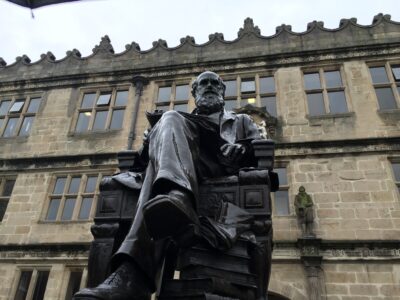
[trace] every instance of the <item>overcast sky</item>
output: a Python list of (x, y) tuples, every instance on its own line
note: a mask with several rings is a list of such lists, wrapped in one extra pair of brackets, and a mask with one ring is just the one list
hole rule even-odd
[(379, 13), (390, 14), (393, 20), (400, 22), (400, 0), (394, 0), (265, 0), (119, 0), (87, 0), (44, 7), (34, 10), (32, 19), (30, 10), (13, 4), (4, 0), (0, 0), (0, 56), (9, 64), (14, 63), (15, 57), (26, 54), (34, 61), (40, 60), (40, 54), (51, 50), (58, 60), (65, 56), (66, 51), (76, 48), (85, 56), (91, 55), (93, 46), (99, 43), (101, 37), (107, 34), (110, 38), (116, 53), (124, 51), (126, 45), (135, 40), (143, 50), (151, 49), (152, 42), (161, 38), (167, 41), (169, 48), (179, 45), (180, 38), (190, 35), (195, 38), (196, 43), (205, 43), (211, 33), (222, 32), (226, 40), (234, 40), (246, 17), (251, 17), (260, 29), (263, 36), (275, 34), (275, 27), (284, 23), (292, 25), (293, 31), (302, 32), (306, 30), (307, 23), (315, 20), (324, 22), (326, 28), (337, 28), (341, 18), (357, 17), (359, 24), (370, 25), (374, 15)]

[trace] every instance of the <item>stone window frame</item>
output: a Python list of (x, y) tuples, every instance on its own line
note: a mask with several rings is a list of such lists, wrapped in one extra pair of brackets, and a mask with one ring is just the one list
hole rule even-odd
[[(390, 165), (390, 169), (392, 176), (394, 184), (397, 188), (398, 195), (400, 196), (400, 157), (394, 157), (396, 158), (391, 158), (389, 161)], [(397, 179), (396, 174), (396, 173), (394, 169), (394, 165), (396, 165), (396, 168), (398, 168), (399, 176)]]
[[(99, 187), (101, 180), (112, 173), (108, 170), (97, 170), (93, 171), (88, 171), (68, 173), (62, 172), (53, 174), (53, 176), (49, 187), (47, 200), (43, 210), (41, 222), (46, 223), (60, 223), (83, 222), (90, 222), (93, 218), (95, 214), (99, 195), (100, 194)], [(81, 209), (84, 198), (92, 198), (91, 206), (88, 218), (82, 219), (79, 218), (79, 214)], [(62, 219), (62, 216), (65, 206), (66, 199), (72, 199), (75, 198), (74, 208), (70, 219)], [(85, 193), (86, 184), (87, 184), (88, 177), (97, 177), (96, 185), (94, 192)], [(51, 206), (52, 199), (61, 199), (57, 207), (57, 211), (55, 219), (48, 219)], [(73, 178), (77, 178), (80, 177), (80, 181), (77, 193), (73, 193), (69, 194), (68, 191), (71, 182)], [(54, 190), (56, 186), (57, 180), (60, 178), (67, 178), (63, 188), (63, 192), (60, 194), (54, 194)]]
[[(119, 131), (124, 128), (123, 123), (126, 117), (127, 108), (131, 97), (131, 85), (123, 85), (104, 87), (96, 87), (82, 88), (80, 91), (75, 116), (72, 123), (71, 133), (75, 135), (81, 135), (113, 131)], [(107, 117), (105, 123), (104, 129), (93, 129), (94, 121), (95, 123), (96, 113), (100, 111), (108, 111)], [(124, 110), (123, 118), (121, 128), (110, 129), (113, 112), (119, 110)], [(90, 113), (89, 121), (87, 126), (87, 130), (81, 131), (77, 131), (79, 119), (81, 113)], [(125, 91), (128, 92), (126, 104), (117, 106), (115, 104), (117, 92), (121, 92)], [(83, 102), (85, 94), (96, 94), (94, 102), (91, 108), (90, 107), (86, 108), (82, 107)], [(96, 105), (100, 95), (106, 93), (111, 93), (110, 101), (108, 105), (100, 106)]]
[[(31, 94), (27, 94), (20, 96), (16, 95), (2, 96), (0, 99), (0, 105), (7, 101), (11, 101), (7, 109), (7, 113), (4, 115), (0, 115), (0, 139), (6, 139), (20, 137), (18, 138), (23, 138), (29, 136), (34, 122), (35, 118), (40, 111), (42, 107), (43, 101), (43, 93), (33, 93)], [(13, 130), (13, 134), (8, 136), (4, 136), (9, 120), (14, 118), (18, 119), (16, 124)], [(23, 126), (24, 120), (29, 117), (33, 117), (32, 124), (31, 122), (28, 134), (21, 135), (21, 130)], [(27, 110), (34, 99), (40, 99), (40, 102), (38, 106), (36, 111), (30, 112)], [(16, 112), (9, 112), (15, 103), (23, 100), (24, 104), (20, 110)]]
[(286, 169), (286, 178), (287, 184), (283, 185), (282, 185), (280, 181), (279, 189), (277, 192), (286, 192), (287, 203), (287, 207), (288, 209), (287, 214), (277, 214), (276, 207), (275, 208), (276, 195), (275, 197), (276, 192), (270, 194), (272, 194), (271, 200), (272, 202), (272, 215), (275, 217), (287, 217), (292, 215), (291, 211), (290, 190), (290, 175), (289, 177), (290, 166), (289, 162), (284, 161), (286, 162), (280, 161), (282, 162), (277, 162), (275, 163), (274, 172), (276, 172), (279, 174), (276, 169)]
[[(350, 99), (350, 95), (347, 86), (347, 81), (344, 70), (343, 65), (336, 65), (334, 66), (314, 67), (310, 67), (302, 68), (302, 78), (303, 88), (305, 96), (305, 102), (307, 114), (306, 117), (310, 119), (314, 118), (318, 118), (345, 117), (353, 115), (352, 111), (353, 111), (352, 105)], [(347, 112), (333, 113), (330, 112), (330, 106), (329, 93), (332, 92), (342, 92), (344, 93)], [(318, 93), (322, 93), (323, 102), (325, 111), (325, 113), (321, 114), (310, 114), (309, 104), (308, 97), (309, 94), (315, 94)], [(333, 72), (338, 71), (340, 75), (342, 85), (335, 87), (327, 87), (326, 79), (324, 73), (327, 72)], [(316, 89), (306, 89), (305, 82), (305, 74), (313, 74), (318, 73), (320, 81), (320, 88)]]
[[(375, 93), (376, 101), (378, 108), (378, 112), (392, 112), (390, 111), (398, 112), (400, 109), (400, 80), (396, 81), (393, 74), (392, 67), (400, 67), (400, 62), (391, 62), (388, 61), (384, 62), (377, 62), (369, 63), (368, 65), (369, 77)], [(391, 88), (396, 106), (396, 108), (386, 109), (380, 109), (380, 102), (377, 94), (376, 93), (376, 88)], [(389, 81), (385, 83), (374, 83), (370, 69), (373, 68), (377, 68), (379, 67), (384, 67)]]
[(47, 276), (46, 286), (44, 291), (44, 295), (45, 295), (48, 285), (49, 280), (51, 276), (51, 271), (52, 267), (50, 266), (18, 266), (17, 269), (17, 273), (15, 277), (16, 279), (14, 288), (11, 289), (11, 293), (12, 297), (9, 298), (12, 299), (16, 299), (17, 293), (19, 289), (21, 277), (24, 272), (31, 272), (28, 287), (25, 298), (23, 299), (28, 300), (33, 300), (34, 298), (34, 293), (38, 283), (38, 277), (41, 271), (42, 272), (48, 272), (48, 278)]
[[(190, 113), (190, 103), (192, 99), (191, 90), (191, 86), (192, 80), (183, 81), (185, 80), (178, 80), (176, 81), (170, 81), (157, 83), (157, 89), (155, 98), (154, 103), (156, 110), (164, 110), (162, 111), (175, 110), (175, 105), (184, 105), (188, 109), (181, 111)], [(177, 92), (177, 87), (181, 86), (188, 86), (188, 95), (187, 99), (180, 99), (176, 100)], [(159, 101), (160, 88), (165, 88), (167, 87), (171, 88), (169, 99), (164, 101)]]
[(81, 278), (80, 283), (79, 290), (85, 287), (86, 287), (87, 277), (88, 273), (88, 269), (87, 266), (83, 265), (66, 265), (64, 271), (63, 279), (61, 289), (62, 292), (61, 299), (72, 299), (70, 298), (66, 298), (68, 295), (68, 291), (70, 287), (71, 278), (71, 274), (74, 272), (81, 272)]
[[(6, 203), (4, 211), (4, 215), (0, 215), (0, 223), (3, 221), (7, 208), (8, 205), (12, 196), (12, 192), (15, 186), (16, 181), (17, 177), (15, 176), (2, 176), (4, 177), (0, 177), (0, 201), (2, 202), (6, 202)], [(14, 182), (11, 193), (9, 196), (6, 196), (2, 193), (4, 193), (5, 185), (7, 181), (14, 181)]]
[[(278, 115), (278, 110), (277, 105), (278, 101), (277, 90), (277, 81), (275, 77), (275, 72), (259, 72), (261, 73), (241, 74), (234, 76), (230, 75), (222, 76), (225, 83), (227, 82), (234, 81), (236, 84), (236, 95), (229, 96), (225, 96), (225, 102), (229, 101), (233, 101), (235, 102), (232, 109), (237, 109), (237, 108), (246, 106), (248, 104), (258, 107), (262, 107), (262, 98), (274, 97), (274, 102), (275, 109), (273, 112), (269, 112), (272, 116), (277, 117)], [(261, 85), (260, 78), (273, 78), (274, 82), (274, 90), (266, 92), (261, 92)], [(246, 81), (254, 81), (255, 88), (253, 92), (242, 92), (242, 83)], [(253, 101), (249, 101), (250, 98)]]

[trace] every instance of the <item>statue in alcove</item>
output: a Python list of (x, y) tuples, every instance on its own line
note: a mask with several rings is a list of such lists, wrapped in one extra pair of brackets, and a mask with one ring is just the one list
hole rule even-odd
[(303, 237), (314, 237), (315, 235), (313, 231), (314, 216), (313, 207), (313, 202), (310, 195), (305, 190), (304, 186), (300, 186), (299, 191), (295, 198), (294, 204), (296, 213), (298, 220), (299, 226), (301, 226)]

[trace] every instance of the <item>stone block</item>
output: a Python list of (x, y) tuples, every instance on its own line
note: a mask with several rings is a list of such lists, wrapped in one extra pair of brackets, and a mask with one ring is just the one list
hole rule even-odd
[(370, 219), (369, 222), (370, 228), (375, 229), (391, 229), (393, 228), (393, 224), (390, 219)]
[(326, 283), (342, 283), (347, 284), (354, 283), (356, 282), (356, 278), (355, 273), (345, 272), (325, 272), (325, 275)]
[(378, 289), (376, 286), (368, 284), (354, 284), (349, 286), (351, 296), (352, 295), (363, 295), (367, 296), (378, 295)]
[(355, 218), (355, 214), (354, 209), (349, 209), (350, 208), (346, 209), (339, 209), (340, 214), (341, 218), (346, 219), (351, 219)]
[[(313, 198), (314, 196), (314, 203), (332, 203), (339, 202), (339, 194), (337, 193), (314, 193)], [(400, 216), (400, 212), (399, 210), (399, 214)]]
[(341, 171), (338, 173), (338, 177), (342, 180), (347, 180), (351, 181), (364, 179), (365, 177), (361, 171), (349, 170), (345, 170), (347, 171)]
[(326, 284), (326, 292), (329, 296), (329, 294), (334, 295), (348, 295), (348, 290), (349, 292), (348, 286), (344, 284)]
[(340, 223), (342, 229), (353, 230), (360, 229), (364, 229), (369, 228), (369, 225), (367, 220), (359, 219), (355, 219), (353, 220), (342, 220)]
[(363, 192), (372, 191), (372, 192), (381, 190), (380, 184), (378, 181), (374, 181), (371, 180), (367, 181), (357, 181), (352, 183), (355, 191), (359, 192)]
[(374, 202), (393, 202), (394, 200), (394, 196), (392, 192), (390, 191), (372, 191), (371, 194), (371, 200)]
[(381, 230), (374, 230), (366, 229), (364, 230), (358, 230), (355, 232), (357, 239), (364, 240), (377, 239), (381, 239)]
[(358, 169), (361, 170), (376, 170), (383, 169), (382, 166), (381, 162), (376, 160), (370, 159), (372, 160), (364, 160), (358, 161)]
[(370, 201), (370, 197), (368, 192), (341, 192), (340, 195), (341, 201), (346, 202), (368, 202)]
[(336, 209), (316, 209), (318, 218), (322, 219), (323, 218), (339, 218), (339, 211)]
[(396, 296), (400, 295), (400, 285), (398, 282), (396, 285), (392, 285), (384, 284), (386, 285), (381, 285), (379, 289), (381, 295), (390, 297), (396, 295)]
[(364, 219), (377, 218), (379, 217), (378, 210), (375, 208), (355, 208), (356, 217), (359, 218)]

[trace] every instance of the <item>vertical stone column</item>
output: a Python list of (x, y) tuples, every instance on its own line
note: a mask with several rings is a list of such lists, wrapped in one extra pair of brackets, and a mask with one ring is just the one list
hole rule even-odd
[(321, 266), (322, 262), (322, 257), (320, 254), (320, 249), (321, 239), (310, 237), (308, 238), (302, 238), (298, 239), (298, 245), (301, 250), (301, 260), (304, 266), (305, 272), (307, 277), (308, 287), (308, 294), (310, 300), (326, 300), (326, 293), (324, 275), (323, 270)]
[(134, 141), (136, 137), (136, 132), (135, 134), (136, 128), (137, 118), (139, 110), (140, 103), (140, 99), (143, 91), (143, 87), (148, 84), (149, 80), (145, 77), (140, 75), (137, 75), (133, 76), (132, 81), (135, 86), (135, 104), (133, 112), (132, 111), (131, 125), (129, 133), (127, 150), (132, 150), (133, 144)]

